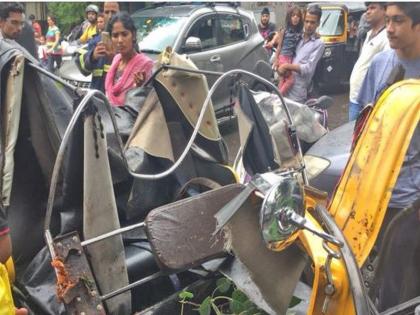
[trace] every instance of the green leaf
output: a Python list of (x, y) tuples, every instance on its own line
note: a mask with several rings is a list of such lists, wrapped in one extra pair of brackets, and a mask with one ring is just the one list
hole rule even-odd
[(216, 283), (219, 292), (224, 293), (228, 292), (231, 287), (231, 283), (232, 284), (230, 280), (226, 278), (220, 278), (222, 279), (218, 279)]
[(232, 300), (229, 305), (230, 306), (230, 310), (235, 314), (238, 314), (242, 312), (246, 311), (246, 307), (245, 302), (248, 301), (248, 297), (242, 292), (239, 290), (235, 290), (232, 294)]
[(183, 300), (190, 299), (192, 299), (194, 297), (193, 293), (187, 291), (183, 291), (179, 293), (179, 298)]
[(211, 297), (209, 296), (200, 304), (199, 311), (200, 315), (210, 315), (211, 313)]
[(289, 304), (289, 308), (291, 308), (295, 306), (301, 302), (302, 300), (294, 296), (293, 296), (290, 303)]
[(249, 299), (248, 298), (242, 291), (236, 289), (232, 294), (232, 298), (241, 302), (245, 302)]

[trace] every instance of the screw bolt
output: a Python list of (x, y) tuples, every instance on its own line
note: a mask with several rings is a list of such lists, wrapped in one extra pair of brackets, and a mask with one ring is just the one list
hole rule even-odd
[(325, 291), (324, 291), (326, 295), (330, 295), (334, 294), (335, 290), (334, 286), (331, 284), (327, 284), (325, 288)]

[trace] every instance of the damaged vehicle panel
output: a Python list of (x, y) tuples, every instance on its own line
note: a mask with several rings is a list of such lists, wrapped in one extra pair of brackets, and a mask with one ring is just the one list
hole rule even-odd
[[(205, 77), (190, 60), (167, 49), (159, 58), (159, 68), (147, 86), (130, 91), (123, 108), (112, 108), (104, 95), (98, 91), (80, 91), (40, 69), (36, 62), (12, 44), (2, 41), (0, 49), (2, 96), (2, 150), (2, 200), (8, 208), (17, 272), (15, 301), (36, 314), (63, 314), (77, 312), (108, 314), (173, 314), (180, 311), (179, 292), (190, 289), (201, 302), (215, 290), (215, 282), (223, 274), (235, 282), (257, 306), (269, 314), (283, 314), (288, 310), (293, 296), (300, 296), (303, 286), (305, 307), (298, 314), (375, 314), (375, 307), (369, 300), (360, 270), (375, 241), (409, 141), (420, 119), (419, 80), (411, 80), (395, 84), (384, 93), (371, 113), (353, 150), (338, 187), (327, 208), (327, 194), (308, 185), (308, 174), (296, 126), (285, 100), (279, 94), (279, 105), (286, 114), (279, 129), (271, 129), (244, 82), (238, 82), (238, 112), (243, 152), (255, 147), (259, 137), (265, 139), (260, 153), (267, 158), (259, 165), (249, 157), (242, 159), (243, 167), (251, 178), (244, 184), (237, 184), (237, 175), (227, 164), (227, 149), (219, 132), (210, 96), (225, 79), (238, 74), (251, 77), (274, 89), (274, 85), (252, 73), (241, 70), (231, 70), (221, 76), (209, 91)], [(192, 93), (186, 97), (181, 84), (191, 87)], [(27, 242), (27, 230), (33, 233), (33, 245)], [(378, 169), (382, 172), (382, 182), (377, 182)], [(376, 193), (373, 199), (368, 192), (374, 187)], [(187, 307), (183, 313), (193, 313), (192, 307)], [(389, 314), (400, 314), (402, 306)], [(387, 155), (385, 165), (380, 162), (383, 155)], [(174, 63), (183, 69), (171, 67)]]

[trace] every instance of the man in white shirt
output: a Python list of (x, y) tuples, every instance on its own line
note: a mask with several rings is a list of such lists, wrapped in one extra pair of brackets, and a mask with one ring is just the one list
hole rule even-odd
[(357, 103), (358, 94), (365, 76), (373, 57), (378, 53), (389, 48), (389, 45), (385, 28), (385, 3), (379, 2), (367, 2), (366, 20), (369, 24), (371, 28), (367, 35), (363, 45), (358, 59), (354, 66), (353, 70), (350, 77), (349, 108), (349, 121), (355, 120), (358, 116), (361, 109), (360, 104)]

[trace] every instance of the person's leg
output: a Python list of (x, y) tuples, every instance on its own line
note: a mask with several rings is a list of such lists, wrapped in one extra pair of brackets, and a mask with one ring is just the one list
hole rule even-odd
[[(395, 225), (392, 229), (390, 234), (385, 237), (380, 238), (381, 243), (379, 247), (381, 257), (378, 262), (376, 280), (375, 278), (376, 294), (376, 302), (378, 310), (382, 311), (413, 298), (419, 294), (419, 282), (416, 277), (412, 276), (417, 272), (420, 238), (420, 221), (418, 217), (418, 210), (410, 213), (407, 215), (402, 215), (402, 209), (398, 209), (399, 218), (393, 223), (389, 223)], [(387, 209), (395, 213), (397, 209)]]
[(53, 73), (54, 71), (54, 57), (52, 55), (48, 55), (47, 64), (48, 71), (49, 71)]
[(359, 104), (354, 102), (350, 101), (348, 106), (349, 110), (349, 121), (351, 121), (356, 120), (359, 115), (361, 109)]
[(294, 83), (294, 77), (293, 72), (289, 71), (286, 75), (283, 80), (282, 85), (280, 89), (281, 94), (283, 95), (287, 93), (293, 85)]
[(58, 70), (61, 66), (62, 62), (62, 56), (60, 55), (56, 55), (56, 60), (57, 68)]
[[(281, 75), (279, 82), (279, 86), (278, 87), (281, 94), (283, 95), (289, 90), (291, 86), (287, 81), (291, 74), (290, 72)], [(292, 61), (292, 57), (290, 56), (280, 55), (279, 58), (279, 66), (283, 65), (284, 64), (290, 64)], [(293, 80), (292, 83), (293, 85)]]

